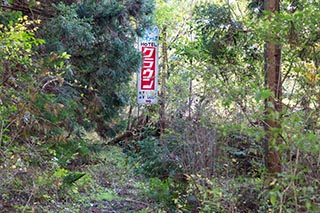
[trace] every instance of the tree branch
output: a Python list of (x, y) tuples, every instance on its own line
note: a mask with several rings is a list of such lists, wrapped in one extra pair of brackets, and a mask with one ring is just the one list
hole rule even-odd
[(35, 14), (43, 17), (50, 18), (54, 17), (54, 14), (50, 14), (46, 12), (45, 11), (45, 10), (38, 9), (34, 8), (27, 7), (22, 5), (14, 5), (10, 6), (4, 5), (0, 5), (0, 8), (7, 9), (7, 10), (20, 11), (26, 13)]

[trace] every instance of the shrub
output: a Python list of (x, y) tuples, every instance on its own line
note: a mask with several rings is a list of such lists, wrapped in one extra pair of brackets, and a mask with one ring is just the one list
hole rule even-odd
[(165, 179), (171, 175), (175, 174), (180, 170), (177, 159), (173, 156), (170, 145), (168, 144), (165, 146), (160, 145), (159, 139), (155, 137), (148, 137), (142, 141), (138, 142), (139, 152), (135, 155), (137, 163), (137, 171), (147, 177), (157, 177), (163, 179)]

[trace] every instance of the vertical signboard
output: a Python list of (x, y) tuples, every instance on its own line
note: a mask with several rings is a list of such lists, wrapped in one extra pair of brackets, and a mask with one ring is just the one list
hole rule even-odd
[(157, 104), (157, 98), (158, 76), (158, 43), (157, 43), (159, 35), (159, 31), (157, 27), (146, 30), (144, 37), (139, 39), (139, 49), (142, 54), (142, 64), (138, 74), (138, 91), (137, 98), (138, 104)]

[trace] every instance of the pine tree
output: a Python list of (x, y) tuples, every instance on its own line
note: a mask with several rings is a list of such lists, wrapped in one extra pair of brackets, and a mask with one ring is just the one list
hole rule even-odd
[(18, 10), (32, 17), (34, 16), (39, 17), (43, 20), (40, 36), (46, 41), (44, 48), (42, 48), (42, 54), (59, 53), (65, 52), (71, 56), (69, 61), (70, 65), (70, 70), (61, 76), (64, 81), (58, 92), (61, 103), (70, 99), (75, 100), (79, 105), (76, 113), (80, 116), (76, 119), (78, 123), (87, 128), (96, 129), (103, 137), (114, 133), (110, 120), (116, 116), (119, 108), (125, 105), (127, 99), (126, 91), (122, 90), (130, 80), (134, 72), (138, 70), (140, 59), (140, 55), (134, 45), (138, 36), (144, 27), (150, 23), (150, 18), (153, 8), (153, 1), (129, 0), (122, 1), (110, 0), (106, 0), (96, 1), (92, 0), (72, 1), (43, 1), (39, 4), (33, 1), (29, 2), (16, 0), (6, 5), (2, 4), (3, 8), (14, 10)]

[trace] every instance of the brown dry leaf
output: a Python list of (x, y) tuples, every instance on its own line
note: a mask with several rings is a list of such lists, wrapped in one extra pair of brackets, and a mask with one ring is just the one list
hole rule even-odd
[(51, 104), (47, 103), (45, 105), (45, 109), (47, 112), (51, 112)]
[(57, 106), (53, 107), (53, 112), (55, 116), (58, 116), (59, 111), (57, 107), (55, 107)]

